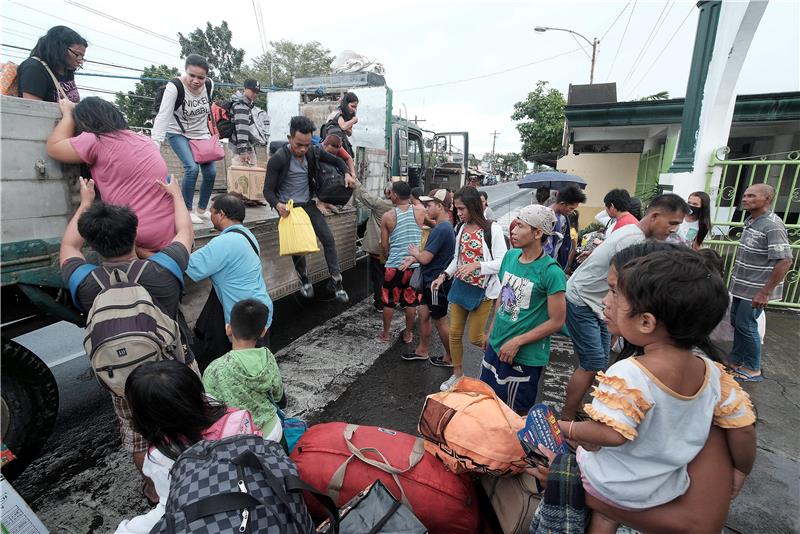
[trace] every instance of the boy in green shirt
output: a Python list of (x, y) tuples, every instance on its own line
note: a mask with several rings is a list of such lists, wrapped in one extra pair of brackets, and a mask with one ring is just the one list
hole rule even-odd
[(280, 402), (284, 394), (281, 375), (274, 355), (266, 348), (256, 348), (256, 341), (266, 336), (269, 310), (261, 301), (254, 299), (246, 299), (235, 304), (231, 312), (230, 324), (226, 324), (226, 333), (231, 338), (233, 350), (210, 363), (203, 373), (203, 383), (207, 393), (228, 406), (249, 410), (256, 425), (262, 430), (264, 439), (280, 442), (283, 434), (281, 424), (274, 401)]
[(556, 260), (544, 253), (544, 245), (552, 233), (556, 221), (554, 212), (549, 208), (539, 205), (529, 205), (521, 209), (511, 234), (512, 248), (504, 256), (498, 276), (501, 281), (501, 291), (483, 359), (480, 378), (491, 387), (504, 402), (516, 412), (524, 415), (535, 404), (541, 371), (549, 361), (550, 349), (550, 336), (561, 329), (566, 317), (566, 277)]

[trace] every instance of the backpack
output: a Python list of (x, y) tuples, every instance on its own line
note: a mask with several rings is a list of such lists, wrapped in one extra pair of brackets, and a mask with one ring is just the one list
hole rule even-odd
[(216, 441), (200, 441), (182, 453), (175, 462), (170, 471), (171, 482), (164, 515), (151, 533), (193, 533), (250, 532), (284, 534), (308, 534), (314, 532), (314, 524), (304, 502), (303, 491), (308, 491), (323, 503), (338, 529), (339, 515), (332, 501), (300, 480), (294, 463), (288, 458), (279, 444), (254, 435), (236, 435)]
[[(183, 106), (185, 98), (185, 89), (180, 78), (175, 78), (167, 82), (174, 85), (178, 92), (175, 104), (173, 110), (174, 113)], [(160, 109), (167, 83), (157, 89), (154, 98), (153, 110), (150, 117), (154, 118), (157, 115)], [(212, 83), (210, 79), (206, 77), (205, 86), (210, 102), (212, 97)]]
[(268, 144), (270, 136), (270, 127), (271, 121), (269, 116), (266, 111), (256, 106), (254, 106), (251, 111), (251, 122), (250, 127), (251, 135), (251, 139), (254, 143), (265, 146)]
[(146, 362), (174, 359), (183, 362), (184, 356), (178, 323), (159, 309), (146, 289), (138, 282), (149, 261), (133, 261), (126, 270), (115, 268), (109, 271), (102, 267), (94, 269), (91, 274), (101, 289), (88, 313), (84, 346), (96, 377), (100, 384), (118, 396), (123, 397), (127, 378), (137, 367)]
[(235, 129), (232, 118), (232, 114), (233, 100), (224, 101), (218, 100), (213, 103), (211, 107), (211, 124), (216, 130), (221, 139), (235, 139)]
[(4, 62), (0, 64), (0, 94), (7, 96), (11, 96), (15, 97), (19, 96), (18, 93), (17, 66), (14, 62)]
[(318, 161), (318, 186), (317, 197), (322, 201), (327, 203), (341, 206), (347, 203), (352, 196), (353, 190), (345, 186), (343, 175), (336, 166), (322, 161)]

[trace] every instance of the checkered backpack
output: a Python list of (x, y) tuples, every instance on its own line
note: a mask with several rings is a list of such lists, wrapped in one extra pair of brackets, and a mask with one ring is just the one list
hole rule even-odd
[(333, 502), (326, 495), (322, 495), (299, 479), (295, 465), (286, 455), (279, 444), (254, 435), (237, 435), (214, 441), (200, 441), (182, 453), (175, 462), (170, 472), (171, 482), (164, 516), (150, 533), (182, 533), (205, 534), (238, 532), (242, 533), (305, 534), (314, 532), (314, 525), (303, 500), (303, 490), (312, 493), (325, 507), (338, 526), (338, 512)]

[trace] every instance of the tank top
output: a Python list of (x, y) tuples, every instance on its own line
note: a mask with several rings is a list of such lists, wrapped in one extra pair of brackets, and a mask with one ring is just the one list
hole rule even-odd
[[(409, 205), (405, 212), (395, 207), (396, 225), (389, 238), (389, 254), (385, 266), (396, 268), (402, 264), (404, 258), (408, 256), (408, 245), (419, 245), (421, 241), (422, 231), (415, 218), (413, 206)], [(420, 264), (416, 263), (410, 267), (416, 267)]]

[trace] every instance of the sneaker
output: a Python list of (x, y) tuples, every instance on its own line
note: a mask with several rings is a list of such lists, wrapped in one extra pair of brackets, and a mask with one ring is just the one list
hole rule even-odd
[(193, 224), (203, 224), (204, 220), (195, 213), (193, 212), (191, 213), (190, 214), (190, 218)]
[(210, 221), (211, 217), (210, 210), (204, 210), (202, 213), (198, 211), (196, 213), (198, 217), (206, 221)]
[(440, 367), (453, 368), (452, 362), (447, 362), (443, 356), (437, 356), (429, 357), (428, 359), (430, 364), (434, 366)]
[(440, 387), (440, 391), (444, 392), (447, 391), (452, 388), (455, 384), (461, 377), (458, 377), (454, 375), (451, 376), (451, 377), (447, 379), (444, 383), (442, 383)]
[(300, 292), (303, 297), (307, 299), (312, 299), (314, 296), (314, 288), (308, 279), (307, 275), (301, 275), (300, 278), (301, 284), (300, 288)]
[(333, 287), (335, 291), (335, 298), (342, 303), (346, 303), (349, 301), (349, 297), (347, 293), (343, 288), (341, 275), (334, 275), (332, 278), (333, 283)]
[(429, 356), (425, 356), (414, 353), (406, 353), (401, 355), (401, 358), (405, 361), (427, 360)]

